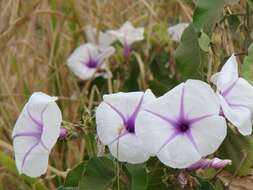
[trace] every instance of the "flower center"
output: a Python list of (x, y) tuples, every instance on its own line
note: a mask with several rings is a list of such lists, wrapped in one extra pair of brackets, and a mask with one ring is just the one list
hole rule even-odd
[(178, 130), (183, 133), (187, 132), (189, 130), (190, 126), (188, 122), (184, 121), (182, 122), (180, 122), (178, 126)]
[(131, 117), (130, 117), (125, 124), (126, 130), (130, 133), (135, 133), (135, 118)]
[(87, 67), (92, 68), (96, 68), (98, 63), (98, 61), (93, 59), (90, 59), (86, 64)]

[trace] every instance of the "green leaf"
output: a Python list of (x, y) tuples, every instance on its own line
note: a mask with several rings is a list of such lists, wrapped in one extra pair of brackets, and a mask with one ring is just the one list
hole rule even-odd
[(69, 171), (67, 176), (65, 180), (64, 187), (77, 187), (82, 176), (85, 171), (86, 167), (86, 162), (81, 162), (70, 171)]
[(198, 41), (199, 37), (199, 32), (195, 29), (193, 25), (190, 25), (184, 32), (181, 39), (181, 42), (179, 46), (176, 51), (176, 61), (177, 67), (180, 71), (182, 75), (182, 80), (186, 80), (190, 78), (201, 79), (203, 78), (203, 74), (204, 68), (206, 64), (207, 54), (200, 49)]
[(211, 41), (208, 35), (202, 31), (201, 30), (201, 34), (199, 38), (198, 39), (198, 43), (200, 47), (203, 51), (208, 52), (209, 50), (209, 46)]
[(80, 189), (89, 190), (104, 190), (109, 188), (112, 184), (113, 180), (115, 177), (115, 173), (114, 169), (115, 167), (113, 161), (106, 157), (100, 157), (98, 158), (93, 158), (88, 161), (87, 164), (85, 173), (80, 182), (79, 187)]
[(253, 85), (253, 43), (249, 46), (248, 51), (248, 56), (245, 57), (243, 63), (243, 69), (242, 67), (243, 73), (243, 77)]
[(209, 182), (205, 180), (201, 180), (199, 185), (194, 189), (197, 190), (217, 190), (214, 185)]
[(131, 179), (131, 190), (146, 190), (147, 188), (147, 173), (145, 168), (145, 164), (134, 164), (136, 165), (131, 164), (127, 164), (126, 167), (129, 173), (130, 173)]
[(240, 25), (240, 21), (238, 17), (239, 16), (233, 15), (229, 15), (227, 18), (229, 25), (229, 27), (232, 32), (236, 32), (239, 25)]
[(253, 140), (252, 136), (243, 136), (240, 134), (235, 134), (229, 127), (228, 130), (227, 136), (222, 145), (219, 149), (218, 153), (218, 157), (222, 159), (231, 159), (232, 161), (232, 165), (227, 167), (230, 172), (238, 172), (239, 175), (242, 176), (249, 174), (252, 165), (253, 159)]
[(0, 165), (1, 165), (8, 169), (9, 172), (13, 173), (13, 174), (18, 176), (20, 179), (24, 180), (24, 181), (32, 186), (35, 186), (36, 190), (48, 190), (38, 179), (29, 177), (24, 175), (20, 175), (17, 170), (15, 165), (15, 161), (5, 154), (4, 152), (0, 151)]
[(196, 4), (196, 8), (193, 15), (193, 23), (194, 27), (200, 30), (203, 29), (203, 31), (209, 35), (210, 35), (216, 23), (220, 17), (222, 13), (224, 7), (228, 2), (228, 0), (197, 0)]

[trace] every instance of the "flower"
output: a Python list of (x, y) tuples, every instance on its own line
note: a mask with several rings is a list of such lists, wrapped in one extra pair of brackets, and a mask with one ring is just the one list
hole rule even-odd
[(136, 134), (143, 142), (144, 146), (151, 154), (155, 154), (161, 162), (173, 168), (185, 168), (200, 160), (203, 157), (214, 152), (219, 147), (226, 135), (226, 123), (224, 118), (219, 115), (219, 105), (215, 94), (209, 85), (199, 80), (188, 80), (184, 83), (182, 83), (171, 90), (151, 103), (145, 106), (136, 119)]
[(108, 32), (109, 31), (103, 32), (99, 31), (95, 28), (90, 25), (87, 25), (85, 28), (85, 32), (88, 42), (99, 45), (100, 46), (110, 46), (116, 39), (113, 35)]
[(103, 101), (98, 107), (96, 111), (96, 116), (97, 132), (100, 139), (103, 144), (108, 146), (111, 153), (115, 157), (120, 161), (125, 161), (133, 164), (136, 163), (140, 163), (146, 161), (149, 157), (149, 153), (145, 152), (142, 143), (135, 134), (135, 120), (143, 106), (149, 102), (153, 101), (156, 98), (150, 90), (146, 90), (146, 92), (139, 92), (121, 93), (121, 92), (109, 95), (103, 95)]
[(186, 169), (189, 170), (205, 169), (212, 168), (217, 169), (221, 169), (228, 165), (231, 165), (232, 163), (232, 161), (228, 159), (224, 159), (224, 160), (218, 158), (215, 158), (211, 159), (202, 159), (195, 163)]
[(172, 26), (168, 28), (168, 32), (170, 36), (171, 34), (172, 40), (174, 40), (176, 42), (180, 42), (181, 38), (182, 35), (184, 31), (189, 25), (189, 23), (179, 23), (177, 24)]
[(20, 115), (17, 120), (12, 134), (16, 165), (19, 173), (23, 173), (29, 176), (33, 177), (37, 177), (45, 173), (47, 168), (48, 162), (49, 154), (52, 148), (56, 142), (60, 134), (60, 129), (62, 118), (61, 112), (56, 103), (57, 98), (49, 96), (41, 92), (33, 93), (29, 100), (25, 105)]
[(121, 43), (124, 47), (124, 55), (127, 56), (130, 54), (130, 50), (131, 46), (134, 42), (140, 41), (144, 39), (144, 29), (143, 27), (135, 28), (134, 27), (130, 21), (126, 21), (123, 25), (119, 30), (113, 30), (109, 31), (109, 33), (115, 36)]
[(211, 81), (216, 85), (217, 89), (217, 95), (220, 101), (221, 109), (223, 115), (236, 127), (237, 127), (239, 132), (243, 135), (250, 135), (252, 132), (252, 124), (251, 117), (253, 109), (253, 88), (245, 79), (238, 77), (238, 65), (236, 59), (233, 54), (227, 61), (222, 68), (221, 71), (215, 74), (211, 77)]
[(69, 58), (67, 62), (69, 62), (67, 64), (69, 67), (74, 73), (76, 75), (80, 78), (84, 80), (91, 78), (96, 72), (99, 68), (103, 68), (105, 67), (104, 63), (105, 59), (110, 57), (115, 51), (116, 50), (112, 47), (99, 47), (96, 45), (90, 43), (86, 43), (78, 47), (72, 54)]

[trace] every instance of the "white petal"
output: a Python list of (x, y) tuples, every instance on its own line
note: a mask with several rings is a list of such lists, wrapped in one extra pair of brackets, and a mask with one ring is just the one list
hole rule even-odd
[[(88, 41), (91, 43), (97, 44), (103, 46), (108, 46), (112, 44), (115, 40), (115, 37), (109, 33), (107, 32), (103, 32), (99, 31), (99, 33), (96, 28), (92, 27), (91, 25), (87, 25), (85, 28), (85, 33)], [(97, 42), (96, 37), (98, 34), (98, 40)]]
[(202, 81), (198, 80), (187, 80), (185, 84), (184, 91), (184, 102), (185, 114), (191, 119), (196, 118), (201, 116), (219, 114), (220, 107), (219, 102), (216, 95), (211, 87), (206, 83)]
[(53, 102), (57, 100), (57, 97), (52, 97), (44, 93), (40, 92), (34, 92), (29, 99), (28, 103), (27, 104), (27, 109), (30, 113), (33, 118), (40, 122), (42, 122), (42, 114), (45, 110), (48, 105)]
[(221, 90), (227, 85), (232, 82), (233, 82), (238, 79), (238, 64), (236, 60), (236, 58), (233, 54), (226, 62), (219, 73), (217, 77), (216, 84), (218, 89)]
[(12, 137), (16, 136), (14, 135), (30, 132), (39, 133), (40, 131), (40, 129), (38, 127), (32, 120), (28, 113), (27, 108), (27, 104), (26, 104), (23, 109), (18, 118), (16, 122), (12, 133)]
[(227, 130), (226, 126), (226, 122), (224, 118), (220, 116), (216, 115), (216, 116), (207, 117), (202, 119), (197, 122), (193, 123), (191, 127), (191, 132), (194, 139), (197, 145), (199, 153), (203, 157), (212, 153), (216, 151), (223, 141), (226, 136)]
[[(143, 95), (143, 92), (134, 92), (124, 93), (121, 92), (110, 95), (105, 95), (103, 96), (103, 100), (108, 103), (109, 103), (115, 107), (122, 113), (127, 117), (131, 115), (134, 111), (139, 103)], [(143, 104), (143, 105), (154, 100), (155, 98), (151, 91), (149, 90), (148, 89), (144, 95)]]
[(223, 112), (226, 117), (232, 124), (238, 128), (239, 132), (243, 135), (249, 135), (252, 133), (252, 129), (251, 114), (250, 110), (246, 107), (238, 105), (239, 106), (233, 106), (229, 105), (226, 101), (222, 96), (218, 94), (218, 98), (219, 97), (222, 109)]
[(122, 119), (119, 114), (112, 109), (109, 105), (103, 102), (98, 106), (98, 107), (96, 110), (96, 118), (97, 132), (100, 139), (102, 143), (106, 145), (114, 141), (124, 130), (124, 124)]
[(182, 35), (184, 31), (189, 25), (189, 23), (179, 23), (177, 24), (172, 26), (168, 28), (168, 32), (171, 36), (174, 41), (179, 42), (180, 42), (181, 38)]
[(60, 130), (62, 119), (61, 111), (55, 102), (53, 102), (48, 105), (46, 109), (43, 113), (43, 124), (44, 122), (42, 137), (41, 135), (41, 139), (44, 144), (49, 150), (53, 147), (57, 140), (60, 134)]
[[(153, 155), (156, 155), (161, 147), (163, 146), (167, 139), (169, 139), (172, 134), (173, 134), (174, 130), (172, 125), (164, 119), (163, 119), (157, 115), (151, 113), (153, 112), (141, 111), (136, 119), (136, 126), (135, 130), (136, 134), (143, 142), (143, 148), (148, 152)], [(153, 107), (154, 104), (152, 104), (146, 109)], [(156, 110), (151, 110), (154, 111), (158, 111)]]
[(191, 165), (201, 159), (201, 157), (189, 139), (186, 135), (179, 135), (176, 137), (167, 144), (164, 147), (157, 155), (157, 156), (161, 162), (173, 168), (185, 168)]
[(85, 80), (89, 79), (90, 78), (95, 74), (96, 70), (97, 69), (91, 68), (86, 67), (84, 64), (83, 64), (79, 62), (68, 62), (68, 65), (69, 67), (75, 75), (79, 77), (80, 79)]
[(14, 145), (15, 159), (16, 163), (19, 173), (23, 173), (29, 176), (33, 177), (37, 177), (45, 173), (47, 168), (49, 152), (44, 148), (40, 142), (34, 138), (21, 137), (17, 137), (14, 141)]
[(144, 35), (144, 29), (143, 27), (135, 28), (134, 27), (130, 21), (128, 21), (123, 24), (123, 26), (118, 30), (112, 30), (108, 32), (113, 35), (124, 45), (126, 45), (131, 46), (134, 42), (143, 40), (144, 38), (143, 33)]
[(119, 141), (116, 141), (110, 145), (109, 146), (110, 151), (114, 157), (116, 157), (119, 161), (126, 162), (134, 164), (141, 163), (145, 162), (149, 157), (149, 154), (142, 148), (144, 147), (141, 140), (138, 138), (133, 134), (127, 134), (119, 139)]
[(234, 104), (243, 106), (248, 107), (252, 112), (253, 110), (253, 88), (247, 81), (242, 78), (239, 78), (236, 82), (235, 84), (228, 93), (227, 93), (225, 97), (226, 101), (230, 103), (230, 104)]

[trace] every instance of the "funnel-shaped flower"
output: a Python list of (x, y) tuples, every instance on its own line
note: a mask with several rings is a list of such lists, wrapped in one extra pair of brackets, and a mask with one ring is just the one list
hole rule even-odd
[(97, 69), (105, 67), (104, 63), (105, 59), (110, 57), (115, 51), (116, 50), (112, 47), (99, 47), (93, 44), (89, 43), (82, 45), (75, 50), (69, 58), (67, 63), (70, 69), (80, 78), (84, 80), (91, 78), (95, 73)]
[(221, 169), (227, 166), (227, 165), (231, 165), (232, 163), (232, 161), (228, 159), (223, 160), (218, 158), (215, 158), (211, 159), (202, 159), (195, 163), (186, 169), (188, 170), (192, 170), (205, 169), (212, 168), (217, 169)]
[(45, 173), (47, 168), (48, 162), (49, 154), (52, 148), (56, 142), (60, 134), (60, 129), (62, 118), (61, 112), (56, 103), (54, 102), (58, 99), (56, 97), (52, 97), (40, 92), (37, 92), (32, 95), (29, 100), (25, 105), (16, 123), (12, 133), (16, 165), (19, 173), (23, 173), (29, 176), (33, 177), (37, 177)]
[(149, 158), (149, 154), (145, 151), (143, 146), (141, 140), (136, 137), (135, 130), (135, 122), (136, 118), (143, 106), (149, 102), (154, 100), (156, 98), (151, 91), (147, 90), (145, 93), (141, 92), (119, 93), (108, 95), (104, 95), (103, 101), (96, 110), (96, 114), (97, 132), (100, 139), (103, 144), (108, 145), (111, 153), (115, 157), (120, 161), (125, 161), (131, 163), (140, 163), (145, 161)]
[(212, 76), (211, 80), (217, 87), (217, 94), (219, 98), (223, 115), (235, 126), (236, 126), (241, 134), (246, 135), (250, 135), (252, 132), (252, 122), (251, 117), (253, 109), (253, 88), (245, 79), (238, 77), (238, 66), (236, 58), (233, 54), (227, 61), (222, 68), (220, 72), (217, 73)]
[(189, 23), (179, 23), (177, 24), (172, 26), (168, 28), (168, 32), (172, 39), (173, 40), (176, 42), (180, 42), (181, 38), (182, 35), (184, 31), (189, 25)]
[(143, 111), (140, 112), (136, 120), (136, 133), (137, 137), (141, 138), (147, 151), (158, 156), (161, 162), (173, 168), (185, 168), (200, 160), (203, 157), (214, 152), (219, 147), (226, 135), (226, 123), (224, 118), (219, 115), (219, 105), (215, 94), (210, 86), (202, 81), (194, 80), (188, 80), (188, 81), (177, 86), (165, 94), (143, 108)]
[(123, 26), (118, 30), (112, 30), (108, 32), (110, 33), (116, 37), (121, 43), (124, 47), (124, 55), (127, 56), (128, 56), (130, 52), (131, 46), (134, 42), (140, 41), (144, 39), (144, 29), (143, 27), (135, 28), (130, 21), (128, 21), (123, 24)]
[(109, 46), (116, 40), (115, 36), (114, 36), (107, 31), (105, 32), (98, 31), (98, 30), (90, 25), (87, 25), (85, 28), (85, 32), (88, 42), (99, 45), (100, 46)]

